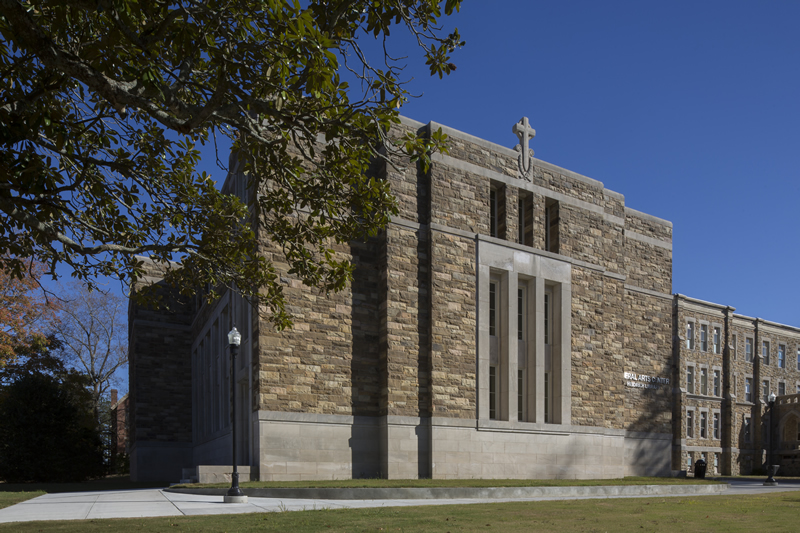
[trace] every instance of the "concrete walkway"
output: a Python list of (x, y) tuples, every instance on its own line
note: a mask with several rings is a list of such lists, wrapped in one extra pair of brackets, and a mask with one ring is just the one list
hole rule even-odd
[[(370, 500), (279, 498), (250, 497), (247, 504), (224, 504), (221, 496), (179, 493), (155, 489), (47, 494), (4, 509), (0, 509), (0, 523), (41, 520), (65, 520), (181, 516), (291, 511), (301, 510), (351, 508), (488, 503), (506, 501), (535, 501), (602, 498), (689, 496), (700, 496), (698, 490), (687, 484), (684, 491), (676, 491), (673, 485), (649, 485), (632, 492), (630, 486), (614, 487), (615, 491), (610, 487), (581, 487), (581, 494), (568, 495), (563, 490), (543, 491), (539, 496), (512, 498), (374, 499)], [(773, 487), (764, 487), (761, 481), (730, 480), (727, 490), (713, 489), (719, 494), (762, 494), (784, 491), (800, 490), (800, 481), (779, 481), (780, 485)], [(653, 487), (670, 487), (661, 494), (655, 494)]]

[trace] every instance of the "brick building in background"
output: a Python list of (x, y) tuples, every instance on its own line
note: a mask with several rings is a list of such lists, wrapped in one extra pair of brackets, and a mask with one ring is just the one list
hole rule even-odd
[[(605, 188), (600, 182), (533, 158), (528, 143), (533, 134), (525, 118), (512, 128), (521, 143), (513, 150), (434, 123), (425, 125), (404, 119), (398, 130), (425, 135), (440, 127), (449, 137), (450, 155), (435, 155), (428, 174), (409, 164), (403, 173), (387, 166), (379, 171), (398, 200), (400, 212), (377, 238), (338, 249), (356, 265), (353, 283), (343, 292), (326, 296), (287, 276), (277, 245), (262, 235), (263, 251), (281, 273), (295, 325), (291, 331), (276, 332), (236, 294), (227, 293), (212, 305), (186, 301), (167, 312), (130, 306), (131, 467), (133, 479), (181, 479), (183, 468), (231, 464), (228, 331), (235, 325), (243, 333), (236, 374), (238, 456), (256, 480), (377, 477), (400, 478), (609, 478), (627, 475), (667, 475), (683, 467), (685, 453), (695, 453), (703, 445), (680, 433), (685, 412), (720, 414), (720, 435), (734, 427), (714, 398), (681, 391), (688, 354), (674, 338), (685, 333), (688, 300), (672, 296), (672, 223), (627, 207), (623, 195)], [(222, 190), (245, 197), (246, 179), (234, 166)], [(730, 369), (703, 352), (692, 359), (695, 369)], [(704, 317), (694, 315), (696, 325), (723, 326), (714, 305)], [(160, 277), (155, 267), (148, 282)]]

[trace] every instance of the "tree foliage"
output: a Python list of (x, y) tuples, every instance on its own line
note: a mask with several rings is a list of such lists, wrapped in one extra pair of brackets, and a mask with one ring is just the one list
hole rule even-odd
[(53, 303), (48, 301), (39, 285), (42, 267), (29, 261), (24, 263), (25, 268), (19, 278), (0, 269), (0, 370), (8, 363), (13, 361), (18, 353), (42, 346), (46, 339), (44, 333), (49, 327), (55, 307)]
[[(52, 274), (60, 263), (69, 266), (75, 276), (90, 283), (100, 274), (132, 282), (143, 276), (142, 254), (160, 263), (179, 260), (182, 268), (168, 270), (168, 280), (189, 294), (199, 284), (233, 285), (271, 307), (277, 325), (287, 325), (280, 282), (270, 261), (258, 254), (257, 233), (269, 235), (283, 250), (291, 274), (329, 290), (341, 288), (350, 274), (350, 265), (335, 258), (332, 245), (374, 235), (397, 209), (387, 184), (369, 177), (368, 166), (375, 157), (396, 165), (402, 152), (423, 160), (445, 140), (440, 132), (427, 139), (387, 140), (386, 135), (408, 95), (401, 78), (404, 59), (394, 60), (385, 48), (379, 65), (369, 62), (364, 40), (382, 44), (393, 28), (412, 34), (433, 76), (451, 73), (450, 52), (463, 44), (457, 31), (444, 36), (439, 19), (459, 8), (461, 0), (293, 0), (211, 0), (207, 1), (103, 0), (61, 2), (50, 0), (0, 0), (0, 249), (7, 251), (0, 265), (19, 277), (29, 257), (43, 262)], [(251, 180), (251, 189), (259, 192), (249, 207), (260, 226), (244, 222), (249, 209), (234, 196), (222, 194), (207, 174), (197, 171), (200, 145), (214, 142), (222, 135), (230, 138)]]
[(53, 353), (59, 346), (59, 342), (51, 338), (49, 343), (39, 344), (20, 353), (16, 361), (0, 370), (0, 479), (9, 482), (56, 482), (79, 481), (102, 475), (104, 471), (102, 444), (92, 406), (92, 400), (85, 377), (74, 370), (68, 371)]

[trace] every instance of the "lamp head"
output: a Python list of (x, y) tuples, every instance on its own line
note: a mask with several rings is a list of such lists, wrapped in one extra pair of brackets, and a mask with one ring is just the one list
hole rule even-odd
[(238, 347), (240, 345), (241, 339), (241, 335), (237, 330), (235, 327), (228, 333), (228, 340), (230, 345), (234, 345)]
[(771, 392), (768, 398), (769, 402), (770, 403), (774, 403), (776, 399), (776, 394), (775, 396), (774, 392)]

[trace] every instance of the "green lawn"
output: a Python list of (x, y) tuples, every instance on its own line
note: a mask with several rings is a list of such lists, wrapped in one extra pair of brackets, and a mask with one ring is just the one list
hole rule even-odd
[[(404, 479), (397, 480), (375, 479), (357, 479), (335, 480), (309, 481), (250, 482), (240, 483), (241, 488), (401, 488), (464, 487), (533, 487), (556, 486), (594, 486), (692, 484), (717, 483), (713, 480), (697, 480), (690, 478), (651, 477), (629, 477), (618, 479), (567, 480), (541, 479), (526, 480), (514, 479), (452, 479), (448, 480), (434, 479)], [(230, 487), (230, 483), (216, 483), (214, 484), (193, 484), (177, 485), (176, 488), (221, 488)]]
[(723, 496), (676, 498), (616, 499), (410, 507), (382, 508), (355, 510), (317, 510), (313, 511), (196, 517), (184, 517), (0, 524), (0, 532), (30, 533), (47, 532), (79, 533), (110, 532), (197, 532), (201, 533), (236, 532), (411, 532), (503, 532), (529, 531), (561, 533), (634, 532), (693, 533), (747, 533), (758, 531), (777, 533), (798, 531), (799, 493), (774, 493), (762, 496)]
[[(38, 490), (30, 491), (24, 491), (4, 492), (0, 488), (0, 509), (11, 506), (16, 504), (45, 494), (45, 491)], [(1, 488), (4, 485), (0, 485)]]

